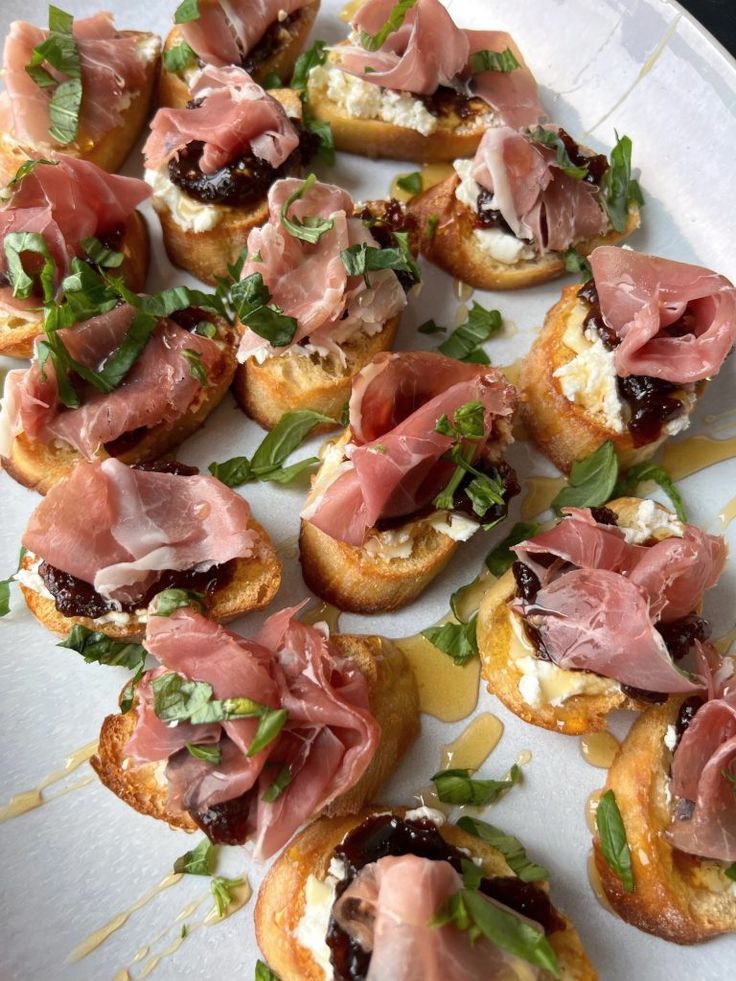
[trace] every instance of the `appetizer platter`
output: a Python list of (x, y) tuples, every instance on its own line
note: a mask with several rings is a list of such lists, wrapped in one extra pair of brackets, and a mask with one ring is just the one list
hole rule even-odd
[(90, 0), (6, 2), (0, 12), (5, 47), (0, 105), (0, 467), (0, 629), (3, 633), (1, 977), (139, 980), (239, 976), (264, 981), (411, 981), (416, 978), (724, 978), (732, 976), (736, 914), (736, 627), (734, 615), (736, 262), (725, 208), (736, 143), (736, 63), (675, 3), (425, 0), (187, 0), (102, 11)]

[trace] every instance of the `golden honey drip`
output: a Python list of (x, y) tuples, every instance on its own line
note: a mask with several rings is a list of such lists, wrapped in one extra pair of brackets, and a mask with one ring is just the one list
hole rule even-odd
[(441, 769), (468, 769), (473, 771), (478, 770), (498, 744), (504, 730), (503, 722), (491, 713), (484, 712), (474, 718), (457, 738), (441, 749)]
[(326, 623), (331, 633), (337, 632), (339, 620), (342, 611), (337, 607), (325, 602), (321, 602), (316, 605), (307, 609), (300, 617), (301, 621), (306, 624), (311, 625), (321, 622)]
[(462, 666), (456, 665), (451, 657), (439, 650), (419, 634), (394, 641), (410, 663), (415, 675), (419, 692), (420, 711), (446, 722), (455, 722), (464, 719), (475, 709), (478, 697), (480, 670), (480, 662), (477, 657)]
[(523, 481), (526, 493), (521, 505), (521, 518), (527, 520), (536, 517), (550, 508), (552, 502), (559, 492), (567, 483), (566, 479), (562, 477), (554, 477), (532, 476)]
[(618, 740), (608, 731), (586, 734), (580, 737), (580, 748), (583, 758), (592, 766), (607, 769), (611, 766), (620, 747)]
[(97, 749), (99, 743), (95, 740), (75, 751), (67, 757), (63, 768), (54, 771), (47, 776), (33, 789), (14, 795), (7, 804), (0, 808), (0, 822), (6, 821), (19, 816), (89, 784), (94, 780), (94, 775), (89, 775), (71, 784), (54, 794), (47, 796), (42, 795), (44, 790), (63, 779), (90, 759)]
[(677, 481), (722, 461), (732, 459), (736, 454), (736, 437), (720, 440), (716, 440), (706, 436), (698, 435), (682, 441), (667, 444), (664, 449), (662, 460), (664, 466), (672, 478)]

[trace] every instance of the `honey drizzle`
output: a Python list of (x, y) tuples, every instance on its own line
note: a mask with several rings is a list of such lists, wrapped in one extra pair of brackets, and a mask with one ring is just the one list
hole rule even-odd
[(304, 611), (300, 618), (302, 623), (309, 625), (314, 625), (321, 622), (326, 623), (331, 633), (337, 632), (339, 621), (342, 611), (334, 605), (324, 602), (320, 602)]
[(607, 898), (596, 866), (593, 850), (588, 854), (587, 865), (587, 869), (589, 882), (593, 892), (601, 906), (608, 911), (614, 913)]
[(718, 517), (724, 531), (736, 517), (736, 497), (733, 497), (723, 508)]
[(416, 678), (419, 694), (420, 710), (444, 722), (455, 722), (464, 719), (474, 711), (478, 698), (480, 671), (480, 660), (475, 658), (461, 666), (455, 664), (451, 657), (441, 651), (419, 634), (410, 637), (398, 639), (394, 641), (410, 663)]
[(504, 731), (504, 726), (500, 719), (488, 712), (484, 712), (474, 718), (456, 739), (441, 748), (441, 769), (456, 768), (477, 771), (496, 747)]
[(586, 802), (585, 809), (585, 813), (586, 823), (589, 829), (593, 834), (597, 833), (596, 816), (597, 808), (603, 793), (603, 790), (596, 790), (590, 794)]
[(521, 505), (521, 516), (525, 521), (537, 516), (550, 508), (552, 502), (559, 492), (567, 483), (566, 479), (562, 477), (531, 476), (524, 481), (526, 493)]
[(664, 466), (673, 480), (677, 481), (722, 461), (732, 459), (736, 454), (736, 437), (720, 440), (715, 440), (708, 436), (698, 435), (682, 441), (667, 444), (664, 449), (662, 460)]
[(620, 747), (618, 740), (608, 731), (585, 734), (581, 736), (579, 745), (583, 757), (591, 766), (607, 769), (611, 766)]
[(0, 823), (12, 819), (48, 803), (64, 795), (87, 785), (94, 780), (94, 775), (89, 775), (68, 785), (58, 792), (45, 797), (42, 792), (48, 787), (62, 780), (90, 759), (97, 749), (99, 741), (95, 740), (78, 749), (67, 757), (63, 768), (54, 771), (47, 776), (33, 789), (19, 793), (11, 797), (7, 804), (0, 808)]

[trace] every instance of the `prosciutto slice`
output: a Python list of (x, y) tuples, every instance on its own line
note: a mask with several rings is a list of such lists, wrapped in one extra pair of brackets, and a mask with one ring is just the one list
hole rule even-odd
[(184, 39), (203, 61), (216, 66), (238, 65), (260, 40), (271, 25), (282, 20), (313, 1), (311, 0), (199, 0), (199, 18), (182, 24), (178, 26)]
[(252, 154), (278, 169), (299, 145), (299, 136), (281, 104), (271, 97), (243, 70), (237, 67), (221, 68), (207, 66), (198, 75), (191, 89), (193, 99), (202, 102), (194, 108), (178, 109), (163, 108), (158, 110), (151, 125), (151, 132), (144, 147), (145, 166), (157, 170), (166, 164), (192, 141), (202, 141), (204, 148), (199, 163), (202, 173), (211, 174), (245, 154)]
[[(70, 269), (71, 258), (82, 254), (81, 241), (89, 236), (99, 236), (124, 224), (140, 204), (150, 196), (151, 190), (143, 180), (109, 174), (91, 162), (60, 155), (53, 164), (39, 163), (15, 186), (9, 199), (0, 210), (0, 273), (7, 273), (7, 259), (2, 244), (8, 234), (18, 232), (34, 232), (43, 236), (55, 265), (55, 280), (57, 288)], [(11, 287), (0, 287), (0, 303), (7, 306), (28, 306), (29, 301), (18, 301), (13, 298)], [(31, 305), (39, 306), (39, 301), (30, 300)]]
[[(214, 341), (187, 331), (170, 320), (161, 318), (144, 349), (120, 386), (107, 394), (88, 385), (80, 408), (66, 408), (60, 403), (54, 365), (47, 361), (42, 372), (35, 359), (28, 369), (11, 371), (6, 378), (4, 405), (5, 424), (11, 436), (24, 432), (30, 439), (46, 443), (60, 439), (91, 459), (102, 445), (136, 429), (179, 420), (201, 392), (201, 383), (193, 377), (183, 351), (192, 350), (198, 354), (211, 378), (221, 368), (224, 356)], [(97, 368), (122, 342), (135, 316), (134, 307), (124, 304), (109, 312), (57, 332), (58, 336), (74, 359), (90, 368)]]
[(736, 340), (736, 289), (727, 279), (705, 268), (602, 245), (591, 254), (590, 260), (603, 318), (622, 341), (615, 349), (616, 372), (623, 377), (633, 374), (658, 377), (677, 384), (686, 384), (710, 378), (717, 373)]
[(510, 48), (520, 66), (507, 73), (490, 70), (473, 75), (473, 92), (490, 105), (503, 125), (516, 129), (534, 126), (544, 118), (545, 113), (540, 101), (537, 83), (511, 35), (502, 31), (482, 31), (464, 30), (469, 43), (469, 55), (485, 50), (501, 53)]
[(408, 516), (431, 502), (446, 484), (455, 466), (442, 458), (452, 445), (452, 437), (435, 432), (435, 426), (442, 415), (452, 416), (456, 410), (469, 401), (480, 401), (484, 407), (485, 441), (490, 438), (495, 418), (511, 416), (516, 400), (515, 389), (494, 369), (480, 365), (466, 364), (429, 352), (393, 354), (383, 352), (355, 377), (350, 405), (350, 427), (353, 440), (348, 453), (349, 464), (329, 486), (309, 502), (301, 516), (333, 538), (359, 547), (379, 518)]
[[(247, 697), (269, 707), (286, 709), (289, 718), (276, 739), (252, 758), (245, 755), (257, 729), (257, 719), (240, 719), (216, 725), (180, 725), (167, 730), (155, 715), (150, 684), (156, 673), (146, 674), (139, 687), (136, 728), (126, 750), (135, 764), (169, 759), (167, 770), (170, 799), (186, 809), (200, 814), (214, 805), (253, 791), (248, 812), (246, 840), (254, 841), (256, 858), (267, 858), (279, 850), (302, 824), (356, 784), (373, 758), (381, 732), (370, 711), (366, 678), (350, 659), (341, 658), (324, 633), (295, 619), (296, 607), (271, 616), (254, 640), (243, 638), (189, 610), (179, 609), (170, 618), (150, 617), (144, 646), (168, 669), (193, 680), (211, 684), (216, 698)], [(185, 749), (186, 742), (218, 742), (222, 751), (219, 765), (192, 758)], [(292, 781), (272, 803), (262, 797), (282, 768), (288, 766)]]
[[(126, 97), (132, 96), (145, 84), (147, 64), (140, 47), (140, 37), (119, 33), (114, 27), (112, 13), (100, 12), (90, 17), (73, 21), (73, 33), (79, 51), (83, 92), (79, 121), (79, 134), (95, 141), (122, 123)], [(22, 21), (14, 21), (5, 42), (3, 73), (6, 90), (0, 97), (0, 125), (21, 144), (33, 148), (52, 143), (49, 133), (49, 105), (52, 89), (39, 87), (25, 70), (35, 47), (47, 38), (49, 32)], [(61, 81), (66, 77), (52, 68), (50, 73)]]
[(289, 234), (281, 221), (281, 207), (303, 184), (297, 178), (275, 181), (268, 193), (269, 217), (267, 224), (250, 232), (247, 243), (249, 258), (242, 270), (242, 279), (259, 272), (271, 294), (271, 302), (297, 321), (297, 330), (290, 347), (274, 349), (267, 340), (247, 327), (240, 342), (238, 358), (241, 362), (254, 355), (264, 356), (285, 352), (305, 339), (319, 350), (340, 353), (339, 342), (359, 330), (375, 333), (382, 329), (385, 321), (398, 314), (406, 304), (406, 296), (393, 270), (387, 269), (370, 273), (370, 286), (366, 285), (362, 276), (348, 277), (340, 252), (353, 245), (364, 243), (376, 248), (378, 244), (360, 219), (352, 217), (354, 208), (350, 195), (338, 186), (316, 182), (289, 209), (288, 218), (301, 220), (308, 216), (332, 220), (334, 226), (314, 244), (306, 243)]
[(726, 548), (722, 537), (707, 535), (693, 526), (684, 524), (681, 537), (671, 537), (647, 546), (628, 543), (621, 528), (596, 522), (589, 509), (566, 508), (564, 519), (555, 527), (513, 547), (518, 557), (539, 577), (541, 587), (532, 603), (517, 598), (511, 605), (534, 625), (547, 655), (561, 668), (588, 670), (636, 688), (659, 692), (690, 692), (703, 688), (675, 668), (656, 624), (680, 619), (697, 608), (705, 591), (716, 583), (725, 564)]
[(141, 597), (164, 571), (196, 569), (201, 572), (235, 558), (252, 557), (258, 550), (261, 535), (252, 527), (248, 502), (213, 477), (185, 476), (131, 469), (113, 458), (96, 463), (79, 463), (65, 480), (55, 485), (32, 513), (22, 543), (39, 558), (92, 585), (107, 599), (130, 603)]
[[(372, 952), (366, 981), (476, 981), (481, 978), (516, 976), (515, 965), (519, 966), (519, 977), (539, 978), (538, 969), (506, 952), (484, 937), (472, 942), (469, 933), (451, 925), (436, 927), (431, 925), (433, 918), (446, 902), (462, 888), (462, 879), (449, 863), (408, 854), (401, 856), (387, 856), (362, 868), (334, 905), (332, 915), (340, 927), (366, 951)], [(531, 924), (499, 902), (484, 896), (486, 902)]]
[[(540, 144), (509, 126), (486, 129), (474, 159), (470, 174), (479, 185), (494, 195), (493, 206), (498, 209), (517, 238), (533, 240), (539, 252), (563, 251), (575, 242), (603, 233), (608, 225), (607, 214), (598, 199), (599, 189), (596, 185), (567, 176), (557, 165), (555, 151), (551, 148)], [(551, 131), (556, 131), (554, 127), (546, 127)]]

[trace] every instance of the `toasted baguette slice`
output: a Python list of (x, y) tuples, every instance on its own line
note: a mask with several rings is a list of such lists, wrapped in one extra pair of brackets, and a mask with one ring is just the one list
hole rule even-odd
[[(206, 596), (204, 612), (208, 618), (223, 624), (241, 615), (267, 607), (275, 596), (281, 584), (282, 567), (270, 538), (264, 528), (257, 521), (251, 521), (252, 527), (260, 534), (261, 542), (256, 554), (249, 558), (237, 558), (232, 579)], [(68, 617), (57, 611), (54, 600), (22, 584), (21, 590), (28, 607), (36, 618), (49, 630), (60, 635), (66, 635), (76, 623), (119, 640), (138, 640), (145, 632), (146, 619), (141, 619), (137, 613), (131, 613), (126, 623), (102, 622), (85, 617)], [(26, 554), (21, 561), (21, 568), (29, 570), (35, 558)]]
[[(220, 373), (209, 377), (209, 387), (203, 388), (184, 416), (172, 423), (163, 422), (142, 432), (125, 436), (97, 452), (96, 459), (104, 459), (111, 455), (129, 465), (154, 461), (176, 447), (197, 430), (223, 399), (232, 381), (236, 364), (236, 352), (239, 341), (239, 331), (218, 318), (218, 339), (226, 356)], [(45, 495), (51, 487), (66, 476), (82, 456), (69, 445), (59, 446), (32, 441), (22, 433), (13, 439), (9, 455), (0, 458), (1, 467), (19, 483)]]
[[(336, 427), (350, 397), (352, 380), (378, 353), (392, 348), (400, 322), (400, 315), (388, 320), (380, 332), (372, 335), (360, 334), (341, 345), (345, 358), (345, 365), (335, 353), (327, 356), (308, 356), (290, 352), (281, 356), (270, 357), (260, 364), (252, 357), (236, 368), (232, 391), (243, 410), (265, 429), (272, 429), (287, 410), (309, 409), (334, 418)], [(314, 431), (324, 431), (334, 427), (324, 424)]]
[[(520, 684), (525, 676), (518, 659), (535, 656), (533, 644), (525, 637), (522, 618), (510, 609), (509, 604), (517, 591), (512, 571), (508, 571), (488, 589), (481, 602), (477, 624), (477, 637), (483, 675), (489, 691), (494, 694), (515, 714), (526, 721), (543, 728), (569, 735), (601, 731), (606, 727), (608, 714), (617, 709), (645, 710), (647, 703), (624, 694), (618, 684), (592, 672), (562, 669), (547, 662), (540, 662), (540, 670), (550, 673), (548, 689), (557, 693), (558, 700), (586, 679), (584, 691), (563, 699), (559, 705), (543, 702), (529, 703), (523, 696)], [(633, 521), (640, 503), (637, 498), (620, 498), (605, 505), (617, 514), (621, 525)], [(657, 511), (666, 512), (666, 508), (657, 504)], [(666, 530), (656, 536), (667, 537)]]
[[(523, 288), (549, 281), (565, 273), (565, 263), (563, 255), (557, 252), (550, 252), (532, 259), (523, 259), (513, 264), (504, 263), (490, 256), (480, 248), (474, 238), (473, 232), (477, 229), (472, 211), (455, 197), (455, 192), (460, 178), (455, 174), (413, 198), (407, 208), (418, 220), (421, 235), (420, 251), (428, 260), (474, 288), (492, 290), (511, 290)], [(578, 242), (574, 246), (580, 255), (587, 256), (599, 245), (615, 245), (629, 236), (640, 226), (640, 216), (637, 208), (632, 208), (629, 213), (627, 227), (621, 234), (612, 229), (606, 234)]]
[[(629, 430), (619, 433), (610, 428), (601, 417), (593, 414), (584, 406), (569, 401), (563, 394), (559, 378), (553, 377), (556, 370), (575, 357), (575, 353), (563, 341), (571, 321), (579, 314), (578, 285), (563, 288), (561, 299), (547, 313), (544, 325), (523, 362), (520, 374), (520, 414), (528, 433), (540, 450), (563, 472), (568, 472), (574, 462), (588, 455), (609, 439), (613, 444), (623, 470), (652, 457), (668, 436), (664, 431), (655, 441), (636, 447)], [(697, 398), (703, 392), (705, 383), (698, 383), (695, 389)], [(691, 413), (696, 405), (693, 399), (687, 411)]]
[(621, 882), (604, 859), (598, 836), (594, 841), (595, 862), (606, 895), (613, 908), (624, 920), (642, 930), (675, 943), (694, 944), (723, 933), (736, 931), (736, 894), (720, 863), (689, 855), (673, 848), (664, 837), (672, 816), (668, 785), (672, 756), (664, 741), (668, 726), (676, 724), (683, 696), (673, 696), (666, 703), (650, 708), (635, 722), (609, 770), (606, 788), (613, 790), (627, 835), (633, 871), (634, 892), (624, 892)]
[[(255, 81), (262, 84), (270, 74), (275, 73), (286, 84), (291, 78), (296, 60), (305, 45), (320, 6), (320, 0), (311, 0), (311, 2), (296, 12), (293, 19), (287, 27), (282, 28), (278, 45), (266, 58), (248, 70)], [(159, 82), (159, 102), (161, 106), (169, 106), (175, 108), (184, 108), (191, 97), (188, 82), (184, 75), (168, 71), (162, 64)], [(165, 39), (164, 52), (169, 51), (184, 40), (179, 26), (174, 26)], [(198, 67), (195, 62), (194, 71)]]
[[(419, 733), (419, 714), (418, 695), (414, 677), (397, 647), (383, 637), (334, 634), (331, 639), (341, 656), (351, 658), (367, 678), (370, 708), (381, 728), (381, 738), (374, 757), (363, 776), (356, 785), (325, 808), (323, 813), (334, 816), (356, 813), (372, 799)], [(166, 821), (173, 827), (195, 832), (197, 826), (189, 814), (169, 805), (164, 766), (160, 763), (145, 764), (139, 767), (125, 767), (125, 747), (135, 728), (135, 709), (126, 713), (107, 716), (102, 726), (98, 751), (90, 761), (103, 784), (139, 812)]]
[[(250, 230), (263, 224), (268, 219), (268, 208), (266, 196), (252, 207), (244, 208), (219, 205), (207, 205), (218, 212), (219, 220), (212, 228), (202, 231), (183, 228), (177, 221), (166, 203), (154, 195), (153, 202), (161, 223), (166, 251), (171, 262), (205, 282), (214, 285), (219, 277), (226, 277), (229, 265), (234, 264), (244, 248)], [(290, 89), (279, 89), (268, 92), (283, 105), (288, 115), (295, 120), (301, 120), (301, 101), (297, 93)], [(302, 167), (296, 166), (293, 176), (299, 176)], [(192, 199), (192, 204), (195, 208), (198, 203)]]
[[(150, 241), (146, 221), (139, 211), (135, 211), (126, 223), (121, 243), (118, 250), (123, 253), (124, 259), (116, 273), (122, 277), (130, 290), (136, 293), (144, 291), (150, 256)], [(7, 310), (0, 309), (0, 355), (17, 358), (31, 358), (33, 354), (33, 342), (43, 331), (42, 314), (34, 315), (32, 319), (11, 313)]]
[[(404, 816), (407, 808), (389, 808), (375, 806), (351, 817), (322, 819), (313, 823), (295, 837), (271, 867), (260, 888), (254, 915), (258, 943), (270, 967), (285, 981), (329, 981), (310, 950), (299, 943), (294, 934), (306, 909), (306, 886), (310, 875), (322, 880), (326, 879), (331, 858), (336, 848), (348, 834), (370, 817), (390, 811), (398, 816)], [(565, 927), (548, 934), (549, 943), (556, 953), (563, 981), (594, 981), (597, 975), (588, 958), (579, 935), (570, 921), (564, 917)], [(449, 823), (438, 828), (439, 832), (448, 843), (483, 861), (481, 867), (486, 876), (515, 876), (502, 854), (478, 838)]]
[[(0, 142), (0, 184), (5, 184), (12, 179), (20, 167), (28, 158), (47, 157), (50, 153), (59, 152), (94, 163), (106, 171), (113, 173), (119, 170), (141, 134), (147, 120), (158, 74), (160, 58), (158, 54), (147, 63), (144, 85), (131, 95), (131, 102), (121, 113), (123, 118), (120, 124), (96, 140), (89, 140), (81, 131), (75, 141), (68, 145), (49, 148), (22, 145), (9, 134), (4, 134)], [(124, 31), (120, 34), (138, 38), (141, 42), (158, 37), (150, 32)]]

